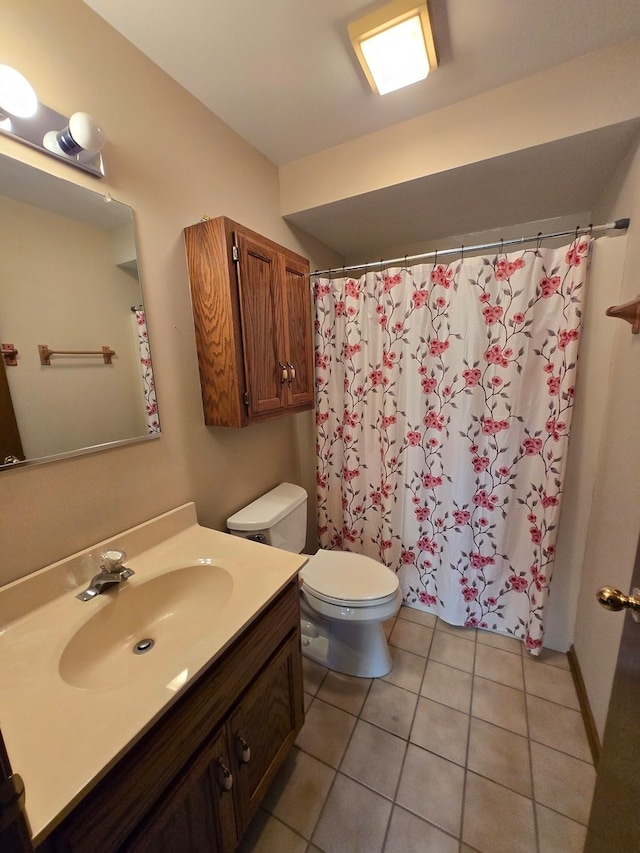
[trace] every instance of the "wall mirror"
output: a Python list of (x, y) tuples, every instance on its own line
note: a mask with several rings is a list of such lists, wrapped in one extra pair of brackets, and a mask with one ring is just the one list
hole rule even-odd
[(159, 436), (160, 428), (135, 242), (132, 209), (124, 204), (0, 154), (0, 471)]

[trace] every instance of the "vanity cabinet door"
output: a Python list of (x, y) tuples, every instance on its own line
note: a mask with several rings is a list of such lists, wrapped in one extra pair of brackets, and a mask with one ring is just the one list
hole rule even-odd
[(235, 821), (233, 781), (227, 749), (226, 731), (222, 728), (181, 777), (155, 806), (152, 814), (146, 818), (140, 828), (122, 847), (128, 853), (176, 853), (229, 853), (235, 849), (237, 842)]
[(252, 686), (246, 691), (227, 722), (229, 749), (234, 767), (236, 814), (239, 835), (245, 829), (299, 731), (304, 719), (301, 662), (299, 647), (299, 638), (297, 634), (284, 644)]
[(19, 776), (13, 772), (2, 734), (0, 730), (0, 851), (8, 853), (32, 853), (33, 849), (30, 838), (29, 829), (24, 810), (25, 800), (24, 784)]
[(304, 720), (300, 629), (299, 590), (297, 579), (292, 579), (206, 671), (196, 679), (150, 729), (83, 798), (40, 845), (39, 853), (232, 853)]

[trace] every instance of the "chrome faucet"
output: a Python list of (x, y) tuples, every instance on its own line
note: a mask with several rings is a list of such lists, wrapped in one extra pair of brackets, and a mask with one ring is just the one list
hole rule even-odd
[(103, 552), (100, 556), (102, 562), (100, 566), (100, 572), (94, 576), (88, 588), (84, 591), (75, 596), (80, 600), (87, 601), (102, 593), (106, 589), (110, 588), (115, 585), (121, 584), (134, 574), (134, 571), (122, 565), (127, 556), (124, 551), (114, 549)]

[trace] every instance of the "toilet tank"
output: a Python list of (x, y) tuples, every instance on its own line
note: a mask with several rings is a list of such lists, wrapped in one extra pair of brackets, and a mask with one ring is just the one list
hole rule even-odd
[(304, 547), (306, 538), (306, 519), (307, 493), (302, 487), (288, 483), (283, 483), (246, 506), (227, 519), (227, 527), (230, 533), (259, 541), (295, 553), (301, 553)]

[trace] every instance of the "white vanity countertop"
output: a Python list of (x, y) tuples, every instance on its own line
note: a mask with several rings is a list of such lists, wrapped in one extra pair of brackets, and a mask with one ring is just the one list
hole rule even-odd
[[(194, 504), (185, 505), (0, 589), (0, 723), (13, 771), (22, 777), (26, 791), (26, 810), (35, 845), (39, 842), (171, 704), (199, 672), (219, 656), (305, 564), (307, 557), (258, 544), (197, 525)], [(122, 597), (145, 607), (146, 591), (138, 587), (167, 572), (191, 566), (224, 574), (224, 601), (212, 601), (211, 622), (189, 642), (170, 642), (183, 611), (191, 606), (188, 597), (154, 619), (156, 646), (145, 655), (126, 657), (127, 666), (112, 680), (124, 682), (103, 687), (99, 676), (94, 687), (74, 686), (63, 679), (60, 662), (68, 643), (90, 618)], [(126, 565), (136, 573), (119, 588), (82, 603), (75, 597), (99, 570), (98, 554), (109, 547), (127, 551)], [(84, 668), (91, 674), (91, 655), (95, 654), (98, 667), (107, 653), (122, 654), (110, 647), (85, 649), (76, 642), (89, 662)], [(130, 646), (141, 637), (132, 633), (128, 640)], [(173, 624), (173, 634), (164, 627)], [(202, 614), (202, 593), (198, 606)]]

